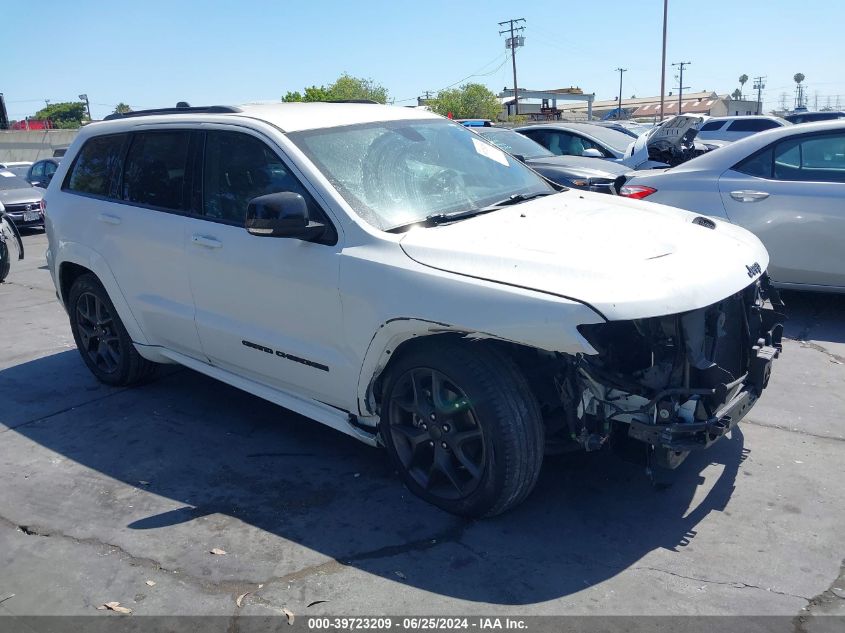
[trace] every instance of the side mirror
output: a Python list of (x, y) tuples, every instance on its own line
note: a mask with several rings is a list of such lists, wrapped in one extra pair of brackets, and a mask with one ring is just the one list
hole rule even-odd
[(283, 237), (296, 238), (308, 241), (317, 239), (323, 235), (326, 229), (324, 224), (310, 220), (306, 201), (302, 195), (292, 192), (280, 192), (257, 197), (251, 200), (248, 205), (245, 228), (252, 235), (266, 237)]
[(582, 153), (582, 157), (604, 158), (604, 156), (598, 149), (592, 148), (588, 148), (590, 149), (585, 149)]

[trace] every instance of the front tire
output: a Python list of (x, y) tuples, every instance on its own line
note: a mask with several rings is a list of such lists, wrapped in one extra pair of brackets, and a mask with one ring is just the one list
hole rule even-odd
[(72, 284), (68, 297), (68, 309), (72, 333), (83, 360), (95, 377), (102, 382), (114, 386), (127, 386), (148, 380), (155, 372), (157, 365), (143, 358), (136, 350), (106, 291), (94, 274), (83, 274)]
[(506, 511), (525, 499), (536, 483), (543, 460), (544, 430), (538, 404), (525, 378), (510, 358), (484, 344), (444, 339), (432, 341), (400, 358), (390, 369), (384, 384), (381, 412), (380, 433), (392, 461), (408, 488), (419, 497), (451, 513), (469, 517), (492, 516)]

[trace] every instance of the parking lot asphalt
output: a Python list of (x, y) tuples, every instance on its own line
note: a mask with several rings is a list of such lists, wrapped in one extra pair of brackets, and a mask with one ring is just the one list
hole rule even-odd
[(279, 614), (283, 608), (300, 616), (328, 614), (731, 614), (787, 616), (807, 631), (816, 625), (806, 615), (845, 612), (845, 296), (789, 294), (789, 337), (766, 394), (730, 438), (688, 458), (667, 490), (654, 490), (641, 467), (602, 453), (547, 458), (537, 489), (524, 504), (504, 516), (472, 523), (447, 515), (408, 494), (390, 467), (385, 453), (275, 406), (186, 369), (169, 366), (155, 382), (127, 390), (99, 385), (81, 362), (44, 262), (46, 237), (38, 231), (24, 236), (28, 259), (16, 263), (0, 294), (0, 614), (110, 614), (95, 607), (114, 600), (141, 614), (214, 614), (233, 620), (244, 614)]

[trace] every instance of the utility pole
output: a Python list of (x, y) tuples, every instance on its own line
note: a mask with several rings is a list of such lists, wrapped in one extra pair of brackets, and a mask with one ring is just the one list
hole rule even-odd
[(686, 62), (672, 63), (672, 67), (679, 67), (680, 71), (679, 79), (679, 83), (678, 114), (681, 114), (682, 110), (682, 96), (684, 88), (688, 89), (689, 87), (683, 86), (683, 79), (684, 67), (692, 63), (688, 61)]
[(524, 36), (520, 35), (515, 35), (525, 30), (525, 26), (519, 26), (515, 27), (514, 25), (520, 22), (526, 22), (524, 18), (512, 19), (497, 23), (501, 26), (508, 24), (510, 27), (499, 31), (499, 36), (509, 32), (510, 37), (506, 39), (506, 49), (511, 49), (513, 72), (514, 100), (515, 115), (519, 114), (518, 90), (517, 81), (516, 58), (516, 48), (524, 45)]
[(764, 76), (754, 77), (754, 82), (753, 87), (757, 92), (757, 110), (756, 114), (761, 116), (762, 112), (762, 90), (766, 87), (764, 82), (766, 81), (767, 77)]
[(668, 8), (668, 0), (664, 0), (663, 23), (662, 50), (661, 77), (660, 108), (660, 117), (662, 122), (664, 114), (665, 79), (666, 59), (667, 28)]
[(617, 120), (621, 120), (622, 116), (622, 109), (621, 105), (622, 99), (622, 74), (628, 70), (620, 67), (614, 70), (620, 74), (619, 83), (619, 98), (617, 114)]
[(87, 94), (81, 94), (77, 97), (81, 100), (84, 100), (86, 103), (86, 105), (89, 121), (92, 121), (90, 106), (90, 103)]

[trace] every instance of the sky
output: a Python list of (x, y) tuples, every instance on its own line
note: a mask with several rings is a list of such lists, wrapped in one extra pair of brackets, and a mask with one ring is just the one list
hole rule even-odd
[[(41, 0), (38, 11), (3, 11), (0, 23), (0, 86), (12, 120), (33, 114), (46, 103), (73, 100), (87, 92), (94, 119), (102, 118), (123, 101), (135, 109), (169, 106), (184, 100), (194, 105), (231, 104), (278, 99), (289, 90), (330, 83), (344, 72), (383, 84), (398, 105), (412, 105), (418, 95), (468, 81), (483, 83), (496, 92), (513, 85), (512, 70), (498, 22), (524, 17), (525, 46), (517, 50), (518, 86), (536, 90), (577, 86), (601, 99), (616, 98), (619, 76), (613, 69), (624, 66), (623, 96), (659, 95), (663, 0), (560, 0), (553, 2), (359, 0), (351, 3), (332, 0), (147, 0), (126, 3), (97, 0)], [(784, 91), (792, 105), (795, 72), (803, 72), (811, 109), (817, 93), (819, 108), (840, 96), (840, 107), (845, 109), (844, 37), (845, 0), (669, 0), (667, 64), (690, 60), (683, 81), (693, 91), (733, 92), (741, 74), (767, 76), (764, 104), (766, 110), (776, 108)], [(673, 67), (667, 66), (667, 92), (677, 90)], [(15, 33), (28, 33), (31, 47), (25, 47)], [(750, 96), (753, 81), (747, 82), (745, 92)]]

